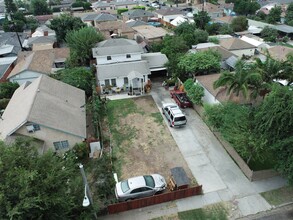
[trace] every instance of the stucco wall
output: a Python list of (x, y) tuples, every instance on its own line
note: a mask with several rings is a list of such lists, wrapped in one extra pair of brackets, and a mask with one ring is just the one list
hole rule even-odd
[(75, 145), (73, 144), (79, 143), (83, 141), (83, 138), (79, 137), (56, 130), (42, 126), (41, 124), (40, 126), (40, 130), (30, 133), (28, 132), (26, 127), (25, 125), (23, 126), (15, 132), (15, 133), (19, 134), (36, 138), (44, 141), (46, 150), (51, 149), (54, 151), (55, 151), (55, 149), (53, 143), (53, 142), (62, 141), (66, 141), (66, 139), (69, 143), (70, 148), (71, 148)]

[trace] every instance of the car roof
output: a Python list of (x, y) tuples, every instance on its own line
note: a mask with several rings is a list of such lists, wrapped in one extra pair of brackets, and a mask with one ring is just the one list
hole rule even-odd
[(128, 179), (128, 183), (130, 190), (135, 189), (141, 187), (145, 187), (146, 185), (146, 184), (145, 180), (143, 176), (136, 176), (138, 177), (133, 177)]
[(184, 116), (184, 115), (180, 109), (179, 108), (178, 109), (174, 109), (170, 110), (172, 111), (174, 115), (179, 116)]

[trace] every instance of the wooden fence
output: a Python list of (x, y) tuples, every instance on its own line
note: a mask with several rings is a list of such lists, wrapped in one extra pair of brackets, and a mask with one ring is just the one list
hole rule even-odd
[(133, 200), (125, 202), (115, 203), (117, 204), (112, 204), (108, 206), (108, 213), (111, 214), (117, 213), (125, 211), (144, 207), (148, 206), (162, 203), (171, 201), (188, 197), (202, 194), (202, 185), (198, 186), (197, 186), (179, 190), (177, 190), (169, 192), (156, 195), (149, 197), (138, 199)]

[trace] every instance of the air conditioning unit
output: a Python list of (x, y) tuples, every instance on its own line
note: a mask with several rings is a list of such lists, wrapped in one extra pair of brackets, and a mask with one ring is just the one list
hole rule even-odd
[(32, 133), (36, 130), (34, 130), (34, 126), (32, 125), (27, 125), (26, 127), (28, 132), (31, 133)]

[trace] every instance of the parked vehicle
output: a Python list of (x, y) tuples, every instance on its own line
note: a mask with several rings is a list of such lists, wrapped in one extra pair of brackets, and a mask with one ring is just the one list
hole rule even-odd
[(187, 120), (185, 116), (182, 112), (177, 104), (171, 103), (165, 103), (167, 104), (163, 104), (162, 109), (162, 113), (164, 114), (167, 119), (169, 123), (170, 127), (179, 127), (187, 124)]
[(120, 202), (129, 200), (151, 196), (159, 192), (161, 192), (165, 189), (167, 185), (165, 180), (164, 177), (158, 174), (150, 174), (152, 175), (147, 175), (134, 177), (117, 183), (116, 185), (115, 192), (116, 197)]
[(186, 94), (186, 93), (179, 90), (171, 90), (170, 93), (171, 96), (175, 101), (178, 105), (179, 107), (184, 108), (188, 107), (192, 107), (192, 103)]

